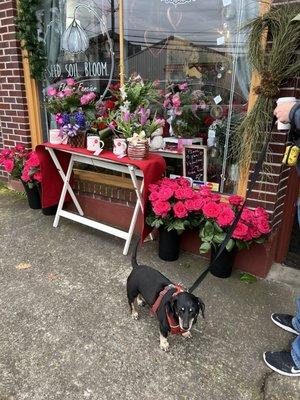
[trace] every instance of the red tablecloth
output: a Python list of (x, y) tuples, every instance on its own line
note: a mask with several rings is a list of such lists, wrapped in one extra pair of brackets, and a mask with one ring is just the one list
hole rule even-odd
[[(63, 185), (63, 182), (56, 168), (46, 147), (50, 147), (56, 150), (57, 157), (65, 173), (67, 169), (71, 155), (72, 154), (60, 150), (70, 150), (79, 154), (90, 156), (94, 154), (83, 148), (74, 148), (67, 145), (54, 145), (48, 142), (36, 147), (36, 151), (40, 162), (42, 177), (42, 207), (48, 207), (58, 204)], [(99, 159), (112, 160), (122, 164), (127, 164), (135, 166), (143, 172), (144, 178), (143, 205), (145, 210), (148, 193), (148, 185), (160, 179), (166, 168), (165, 160), (160, 155), (150, 155), (147, 160), (132, 160), (127, 157), (120, 159), (117, 158), (112, 152), (104, 150), (98, 157)], [(145, 223), (144, 224), (142, 235), (143, 239), (147, 236), (150, 231)], [(66, 201), (70, 200), (70, 196), (66, 196)]]

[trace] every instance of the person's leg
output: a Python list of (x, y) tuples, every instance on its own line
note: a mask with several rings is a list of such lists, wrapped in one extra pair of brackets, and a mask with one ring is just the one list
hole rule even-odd
[(294, 362), (296, 366), (300, 369), (300, 336), (298, 336), (292, 344), (291, 354)]
[(296, 314), (292, 321), (292, 324), (296, 331), (300, 333), (300, 297), (298, 297), (296, 303), (297, 301), (297, 307)]

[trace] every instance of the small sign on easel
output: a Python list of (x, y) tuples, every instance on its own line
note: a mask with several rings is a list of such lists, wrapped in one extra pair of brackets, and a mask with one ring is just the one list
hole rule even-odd
[(194, 180), (207, 182), (207, 146), (199, 145), (192, 145), (190, 146), (184, 146), (183, 153), (183, 176), (188, 177)]

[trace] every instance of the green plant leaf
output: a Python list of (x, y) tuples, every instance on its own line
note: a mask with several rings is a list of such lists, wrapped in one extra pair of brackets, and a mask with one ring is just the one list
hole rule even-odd
[(262, 237), (255, 239), (255, 242), (259, 244), (261, 244), (265, 242), (266, 238), (265, 237)]
[(200, 254), (202, 254), (206, 253), (211, 250), (211, 244), (207, 242), (203, 242), (205, 243), (202, 243), (199, 249)]
[(226, 246), (226, 250), (229, 252), (232, 251), (235, 245), (235, 241), (232, 239), (230, 239)]
[(220, 244), (223, 242), (226, 236), (226, 234), (224, 233), (219, 233), (215, 235), (214, 234), (213, 240), (215, 243)]
[(211, 241), (212, 241), (214, 234), (214, 226), (212, 222), (208, 221), (207, 221), (204, 226), (203, 233), (203, 240), (208, 242)]
[(254, 276), (248, 273), (243, 273), (240, 278), (241, 281), (247, 283), (252, 283), (257, 282), (257, 278)]
[(216, 223), (214, 222), (213, 224), (215, 232), (220, 233), (220, 234), (224, 232), (223, 231), (221, 227)]

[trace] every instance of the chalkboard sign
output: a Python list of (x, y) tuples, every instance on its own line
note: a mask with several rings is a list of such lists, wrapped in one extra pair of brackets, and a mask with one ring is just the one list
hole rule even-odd
[(183, 157), (183, 175), (197, 181), (202, 181), (207, 182), (207, 147), (200, 145), (192, 145), (190, 146), (184, 146)]

